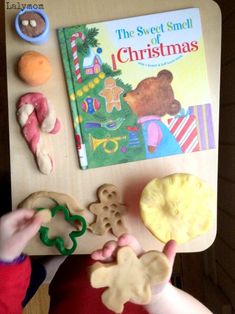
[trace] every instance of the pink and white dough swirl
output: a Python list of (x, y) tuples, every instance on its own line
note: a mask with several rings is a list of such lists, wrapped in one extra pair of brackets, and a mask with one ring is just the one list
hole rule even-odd
[(55, 113), (53, 109), (49, 104), (45, 96), (41, 93), (27, 93), (20, 97), (19, 101), (17, 103), (17, 112), (16, 112), (18, 121), (22, 129), (22, 133), (30, 149), (34, 155), (39, 169), (43, 174), (51, 174), (53, 167), (53, 162), (51, 157), (44, 148), (41, 133), (41, 131), (48, 133), (53, 134), (57, 133), (60, 129), (60, 121), (56, 117)]

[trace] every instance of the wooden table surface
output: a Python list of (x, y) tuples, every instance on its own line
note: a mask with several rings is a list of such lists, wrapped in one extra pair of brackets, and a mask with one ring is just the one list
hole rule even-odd
[[(178, 0), (172, 1), (150, 0), (143, 1), (137, 0), (86, 0), (68, 0), (65, 6), (55, 0), (48, 1), (32, 1), (32, 3), (43, 4), (45, 10), (49, 17), (51, 26), (50, 40), (42, 46), (34, 46), (19, 39), (14, 30), (13, 23), (17, 10), (9, 8), (15, 1), (8, 1), (8, 9), (5, 5), (8, 97), (10, 148), (11, 181), (12, 203), (13, 208), (28, 195), (33, 192), (44, 190), (66, 193), (76, 198), (81, 208), (87, 209), (89, 203), (96, 201), (96, 191), (99, 186), (105, 183), (115, 184), (119, 189), (122, 201), (128, 206), (128, 214), (126, 219), (129, 232), (136, 236), (145, 249), (162, 249), (162, 243), (155, 239), (142, 223), (139, 217), (139, 201), (140, 193), (147, 182), (155, 177), (161, 177), (178, 172), (184, 172), (196, 175), (204, 180), (217, 191), (218, 139), (220, 67), (221, 33), (221, 16), (220, 11), (216, 3), (210, 0)], [(81, 24), (166, 11), (191, 7), (200, 7), (208, 70), (208, 76), (213, 108), (213, 118), (215, 137), (217, 149), (150, 160), (135, 162), (88, 170), (80, 170), (74, 142), (72, 123), (64, 75), (56, 33), (56, 28)], [(40, 173), (37, 168), (34, 159), (22, 137), (16, 118), (15, 106), (18, 99), (22, 94), (35, 91), (44, 93), (54, 106), (56, 112), (62, 123), (62, 131), (56, 135), (45, 138), (55, 165), (53, 173), (47, 176)], [(35, 88), (29, 87), (18, 78), (15, 71), (15, 66), (20, 55), (27, 50), (36, 50), (48, 56), (53, 66), (53, 77), (45, 85)], [(194, 252), (204, 250), (213, 243), (216, 233), (216, 219), (215, 217), (213, 228), (206, 234), (178, 247), (178, 252)], [(79, 239), (78, 247), (80, 253), (88, 253), (99, 247), (108, 240), (115, 238), (110, 234), (103, 236), (96, 236), (87, 231), (85, 236)], [(30, 243), (26, 249), (27, 253), (34, 255), (57, 254), (56, 249), (44, 247), (36, 236)], [(64, 232), (65, 227), (62, 221), (55, 226), (54, 232)], [(86, 209), (85, 215), (89, 223), (93, 218)], [(216, 217), (216, 205), (214, 211)]]

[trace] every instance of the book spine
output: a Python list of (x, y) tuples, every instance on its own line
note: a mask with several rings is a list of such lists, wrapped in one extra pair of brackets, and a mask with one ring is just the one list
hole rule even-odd
[(70, 105), (72, 116), (75, 134), (75, 136), (76, 146), (80, 163), (80, 166), (83, 170), (88, 168), (88, 163), (85, 145), (82, 140), (82, 138), (79, 120), (79, 114), (77, 108), (76, 99), (76, 95), (72, 79), (67, 48), (66, 40), (65, 37), (64, 30), (65, 29), (61, 28), (57, 30), (57, 33), (63, 62), (64, 70), (66, 78), (68, 94), (69, 95)]

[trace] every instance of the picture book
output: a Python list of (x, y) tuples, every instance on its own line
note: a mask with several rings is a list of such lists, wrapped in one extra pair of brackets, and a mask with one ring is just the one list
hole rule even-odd
[(199, 8), (185, 9), (83, 25), (72, 26), (58, 29), (58, 36), (66, 79), (75, 133), (75, 141), (80, 163), (82, 169), (92, 168), (141, 160), (195, 152), (215, 148), (215, 143), (213, 129), (213, 109), (211, 103), (207, 75), (207, 70), (200, 14)]

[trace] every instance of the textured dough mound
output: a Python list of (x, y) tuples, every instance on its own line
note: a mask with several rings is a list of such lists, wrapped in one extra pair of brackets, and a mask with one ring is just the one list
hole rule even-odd
[(50, 63), (47, 57), (37, 52), (33, 51), (26, 51), (20, 58), (18, 64), (18, 73), (21, 79), (31, 86), (36, 86), (41, 85), (48, 81), (52, 74), (52, 68)]
[(149, 182), (145, 187), (142, 193), (140, 202), (141, 216), (146, 227), (161, 241), (165, 243), (171, 239), (173, 239), (178, 243), (185, 243), (202, 234), (207, 232), (211, 228), (213, 217), (212, 210), (215, 205), (215, 194), (209, 186), (198, 177), (188, 174), (179, 173), (179, 174), (170, 175), (161, 179), (155, 179)]

